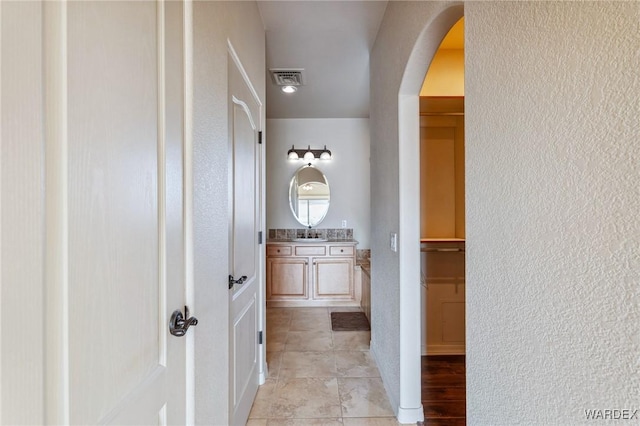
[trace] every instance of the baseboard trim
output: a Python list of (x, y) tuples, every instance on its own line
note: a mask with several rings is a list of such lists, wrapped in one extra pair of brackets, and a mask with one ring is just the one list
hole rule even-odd
[(260, 386), (264, 384), (269, 376), (268, 364), (265, 362), (263, 370), (259, 372), (259, 381), (258, 383)]
[(415, 408), (407, 408), (399, 407), (397, 417), (398, 422), (402, 424), (414, 424), (424, 421), (424, 413), (422, 403), (419, 407)]

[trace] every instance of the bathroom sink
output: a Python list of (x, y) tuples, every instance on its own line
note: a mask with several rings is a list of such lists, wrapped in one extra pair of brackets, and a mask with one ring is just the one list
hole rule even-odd
[(294, 238), (293, 241), (296, 242), (307, 242), (311, 243), (316, 242), (326, 242), (329, 240), (325, 238)]

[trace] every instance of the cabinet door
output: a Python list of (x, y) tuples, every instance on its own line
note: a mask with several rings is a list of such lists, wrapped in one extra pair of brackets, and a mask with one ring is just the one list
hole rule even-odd
[(354, 263), (352, 258), (313, 258), (314, 284), (313, 299), (330, 299), (353, 300), (355, 296), (353, 283), (354, 279)]
[(465, 285), (461, 283), (436, 283), (428, 283), (427, 298), (427, 354), (463, 354), (465, 346)]
[(299, 300), (308, 298), (307, 287), (308, 289), (307, 278), (308, 260), (305, 258), (267, 258), (267, 300)]

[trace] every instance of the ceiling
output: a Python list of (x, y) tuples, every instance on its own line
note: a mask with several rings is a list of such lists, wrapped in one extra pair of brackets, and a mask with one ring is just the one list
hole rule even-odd
[(305, 84), (292, 94), (285, 94), (272, 81), (271, 76), (267, 74), (267, 118), (365, 118), (369, 116), (369, 55), (387, 5), (387, 1), (257, 1), (266, 32), (266, 57), (267, 73), (270, 68), (304, 68)]

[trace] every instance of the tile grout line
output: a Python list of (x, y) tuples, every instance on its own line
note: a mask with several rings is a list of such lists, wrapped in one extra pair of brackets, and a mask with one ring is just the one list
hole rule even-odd
[(336, 347), (334, 337), (334, 333), (331, 321), (331, 315), (329, 311), (329, 325), (331, 333), (332, 339), (332, 349), (335, 368), (336, 379), (336, 383), (338, 395), (338, 400), (340, 407), (340, 422), (344, 425), (344, 413), (342, 395), (340, 391), (340, 386), (338, 378), (337, 360), (336, 353)]

